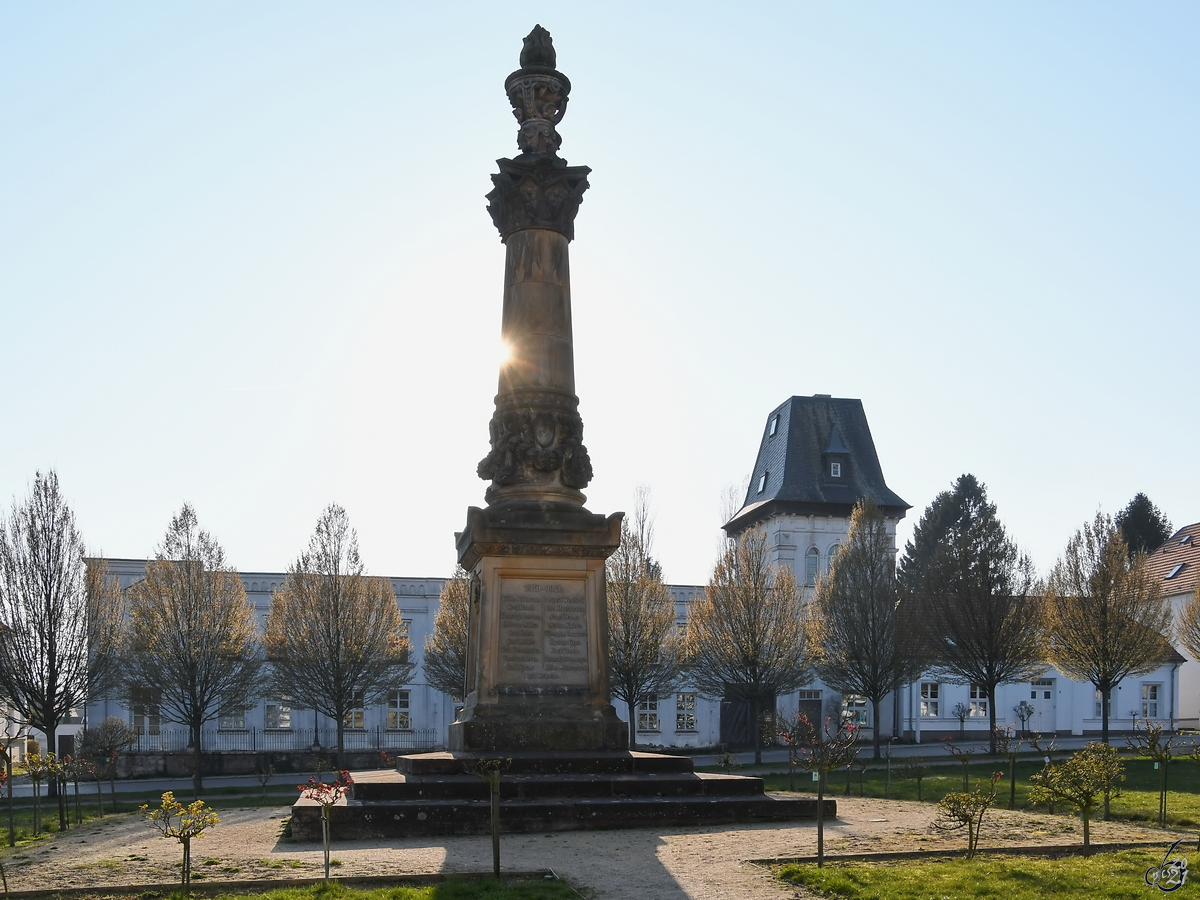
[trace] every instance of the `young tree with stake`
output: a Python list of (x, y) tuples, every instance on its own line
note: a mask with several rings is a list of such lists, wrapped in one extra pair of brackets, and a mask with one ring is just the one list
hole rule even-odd
[(1057, 801), (1064, 801), (1079, 811), (1083, 824), (1083, 846), (1090, 847), (1090, 819), (1097, 803), (1104, 798), (1118, 794), (1118, 782), (1125, 780), (1124, 767), (1115, 748), (1102, 743), (1091, 742), (1061, 764), (1048, 763), (1042, 772), (1031, 775), (1030, 802), (1034, 804), (1051, 804)]

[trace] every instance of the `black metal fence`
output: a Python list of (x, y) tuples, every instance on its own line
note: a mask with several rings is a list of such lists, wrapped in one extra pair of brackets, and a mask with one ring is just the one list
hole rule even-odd
[[(271, 752), (337, 750), (337, 729), (263, 729), (252, 728), (243, 730), (202, 730), (201, 745), (204, 752)], [(394, 731), (378, 728), (372, 729), (346, 729), (343, 734), (344, 748), (349, 751), (378, 750), (389, 751), (422, 751), (434, 748), (437, 742), (436, 729), (421, 729), (405, 731)], [(190, 730), (164, 730), (153, 733), (139, 734), (136, 743), (128, 749), (133, 752), (176, 752), (191, 749), (192, 743)]]

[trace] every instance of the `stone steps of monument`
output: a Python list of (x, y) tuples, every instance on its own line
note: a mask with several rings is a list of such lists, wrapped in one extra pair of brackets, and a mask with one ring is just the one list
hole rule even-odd
[[(521, 800), (502, 800), (500, 807), (501, 830), (510, 833), (592, 829), (729, 824), (816, 819), (818, 801), (808, 798), (760, 796), (573, 798)], [(336, 841), (417, 835), (460, 834), (485, 834), (490, 832), (490, 803), (485, 800), (446, 799), (442, 800), (350, 802), (332, 808), (331, 833)], [(294, 840), (320, 840), (320, 807), (308, 800), (294, 805), (291, 826)], [(836, 818), (836, 800), (824, 800), (826, 819)]]
[(542, 774), (547, 775), (580, 773), (593, 774), (640, 774), (691, 773), (694, 765), (689, 757), (633, 751), (575, 752), (508, 751), (501, 753), (437, 752), (403, 756), (397, 759), (397, 770), (404, 775), (430, 776), (468, 774), (470, 767), (479, 761), (500, 758), (507, 760), (504, 775)]
[[(763, 782), (759, 778), (702, 773), (671, 773), (655, 774), (616, 774), (502, 775), (500, 789), (502, 799), (529, 799), (551, 797), (645, 797), (670, 796), (753, 796), (763, 794)], [(471, 775), (445, 775), (441, 776), (402, 776), (381, 780), (359, 780), (355, 782), (352, 795), (354, 800), (365, 802), (435, 799), (488, 799), (488, 787), (482, 779)]]

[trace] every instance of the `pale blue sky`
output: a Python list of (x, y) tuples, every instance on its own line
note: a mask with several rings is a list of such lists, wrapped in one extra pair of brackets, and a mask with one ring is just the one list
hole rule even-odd
[(1145, 490), (1178, 526), (1200, 520), (1199, 428), (1192, 372), (1198, 328), (1200, 7), (1190, 4), (770, 4), (356, 3), (7, 3), (0, 4), (0, 313), (0, 499), (24, 495), (36, 469), (56, 468), (90, 545), (109, 556), (147, 556), (185, 499), (242, 569), (281, 570), (301, 551), (323, 506), (346, 506), (373, 573), (444, 576), (454, 566), (453, 535), (486, 487), (473, 473), (485, 450), (496, 375), (503, 249), (484, 209), (495, 158), (515, 154), (515, 126), (502, 86), (533, 23), (548, 27), (574, 91), (561, 131), (565, 158), (594, 169), (572, 247), (577, 385), (596, 477), (587, 492), (594, 512), (628, 509), (638, 483), (652, 488), (660, 554), (669, 580), (702, 583), (715, 560), (721, 489), (749, 473), (767, 413), (793, 393), (862, 398), (889, 485), (912, 505), (902, 540), (933, 496), (966, 470), (984, 480), (1008, 527), (1044, 573), (1078, 525)]

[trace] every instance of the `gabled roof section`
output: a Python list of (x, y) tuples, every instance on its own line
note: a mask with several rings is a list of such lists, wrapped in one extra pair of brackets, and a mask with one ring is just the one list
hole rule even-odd
[(1150, 572), (1159, 579), (1164, 597), (1194, 592), (1200, 582), (1200, 522), (1180, 529), (1159, 548), (1146, 559)]
[[(811, 397), (793, 396), (769, 414), (743, 507), (724, 527), (729, 534), (736, 534), (773, 514), (848, 516), (854, 504), (866, 497), (873, 498), (887, 516), (902, 517), (910, 506), (887, 487), (861, 401), (817, 395)], [(832, 462), (840, 462), (840, 475), (831, 477)]]

